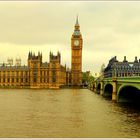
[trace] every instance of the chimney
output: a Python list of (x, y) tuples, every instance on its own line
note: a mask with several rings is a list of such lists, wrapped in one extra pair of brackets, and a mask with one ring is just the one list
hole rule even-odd
[(127, 62), (126, 57), (125, 55), (124, 58), (123, 62)]
[(124, 56), (124, 61), (126, 61), (126, 56)]
[(138, 63), (137, 56), (135, 56), (135, 61), (133, 62)]

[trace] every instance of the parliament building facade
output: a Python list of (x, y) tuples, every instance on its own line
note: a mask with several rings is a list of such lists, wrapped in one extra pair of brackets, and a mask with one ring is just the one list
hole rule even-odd
[(71, 42), (71, 70), (62, 65), (61, 64), (61, 55), (59, 51), (55, 56), (51, 51), (49, 57), (49, 62), (42, 62), (42, 53), (38, 52), (37, 56), (35, 53), (29, 52), (28, 57), (28, 62), (27, 66), (21, 66), (20, 61), (20, 59), (18, 59), (16, 65), (9, 64), (5, 64), (3, 63), (0, 67), (0, 88), (47, 88), (56, 89), (65, 86), (81, 86), (82, 84), (82, 51), (83, 41), (82, 36), (80, 32), (80, 28), (77, 16), (74, 32), (72, 35)]

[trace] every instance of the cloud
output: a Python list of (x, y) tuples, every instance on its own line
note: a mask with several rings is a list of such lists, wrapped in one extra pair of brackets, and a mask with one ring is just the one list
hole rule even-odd
[(115, 55), (120, 59), (118, 60), (123, 60), (123, 56), (127, 56), (129, 61), (133, 61), (135, 56), (139, 57), (140, 47), (140, 27), (139, 29), (140, 22), (140, 3), (138, 2), (83, 2), (82, 1), (78, 2), (71, 1), (63, 2), (52, 2), (48, 1), (44, 2), (33, 2), (0, 2), (0, 57), (0, 62), (6, 61), (6, 58), (10, 56), (14, 58), (19, 55), (22, 59), (23, 64), (27, 62), (27, 57), (29, 50), (34, 50), (37, 54), (38, 50), (43, 52), (43, 61), (49, 61), (49, 51), (51, 50), (56, 53), (59, 49), (61, 52), (63, 66), (65, 63), (71, 68), (71, 37), (72, 33), (73, 33), (76, 15), (79, 14), (79, 19), (81, 32), (83, 37), (84, 46), (83, 47), (83, 70), (89, 70), (97, 72), (100, 71), (100, 67), (104, 62), (107, 66), (109, 59)]

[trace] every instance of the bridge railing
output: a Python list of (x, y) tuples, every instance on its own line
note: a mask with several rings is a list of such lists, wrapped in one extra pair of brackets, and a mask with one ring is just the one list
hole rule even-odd
[(109, 77), (105, 78), (103, 77), (99, 77), (94, 80), (94, 82), (100, 81), (104, 80), (102, 81), (112, 81), (114, 78), (118, 81), (122, 80), (120, 81), (124, 80), (122, 81), (126, 80), (130, 80), (131, 82), (131, 80), (140, 81), (140, 76), (128, 76), (126, 77)]

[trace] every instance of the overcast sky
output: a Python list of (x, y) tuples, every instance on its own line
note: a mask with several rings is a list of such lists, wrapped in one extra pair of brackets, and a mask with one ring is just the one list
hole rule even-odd
[(14, 59), (19, 56), (22, 60), (22, 64), (27, 64), (27, 56), (29, 51), (37, 52), (41, 51), (43, 55), (43, 61), (49, 61), (49, 52), (50, 50), (54, 52), (55, 55), (58, 50), (61, 52), (61, 61), (64, 66), (65, 62), (71, 68), (71, 36), (74, 30), (74, 26), (76, 19), (76, 15), (79, 14), (79, 19), (80, 27), (83, 38), (83, 71), (90, 70), (95, 72), (99, 72), (102, 64), (105, 63), (106, 66), (109, 59), (114, 56), (117, 56), (118, 60), (122, 61), (125, 55), (129, 61), (133, 61), (136, 55), (140, 59), (139, 55), (140, 53), (140, 2), (73, 2), (75, 1), (67, 2), (51, 2), (0, 2), (0, 62), (6, 61), (8, 56)]

